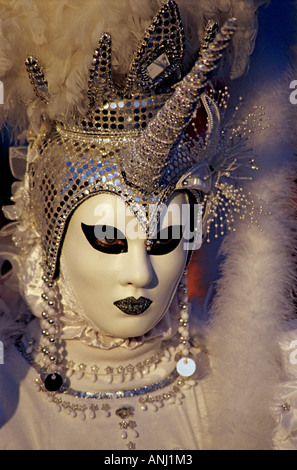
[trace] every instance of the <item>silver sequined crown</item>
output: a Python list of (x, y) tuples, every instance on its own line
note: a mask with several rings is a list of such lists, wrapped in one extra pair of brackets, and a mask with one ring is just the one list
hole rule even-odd
[[(202, 157), (193, 151), (193, 146), (185, 132), (201, 98), (211, 74), (216, 67), (236, 28), (234, 19), (228, 20), (217, 34), (217, 24), (210, 22), (206, 31), (205, 42), (201, 48), (198, 60), (188, 75), (179, 82), (184, 49), (184, 34), (178, 9), (174, 0), (169, 0), (162, 7), (145, 34), (143, 41), (134, 55), (125, 86), (121, 91), (113, 84), (111, 65), (111, 38), (107, 33), (102, 36), (95, 51), (90, 69), (87, 95), (89, 100), (89, 106), (85, 117), (76, 115), (57, 121), (38, 149), (39, 156), (30, 166), (31, 204), (35, 217), (36, 228), (44, 243), (46, 274), (50, 279), (54, 278), (58, 256), (65, 227), (71, 213), (85, 199), (102, 191), (114, 192), (124, 198), (134, 211), (144, 228), (148, 225), (146, 208), (148, 204), (160, 204), (177, 188), (186, 173), (202, 161)], [(26, 62), (29, 75), (37, 96), (47, 103), (50, 99), (47, 82), (38, 60), (30, 56)], [(195, 189), (211, 189), (198, 175), (195, 179)]]

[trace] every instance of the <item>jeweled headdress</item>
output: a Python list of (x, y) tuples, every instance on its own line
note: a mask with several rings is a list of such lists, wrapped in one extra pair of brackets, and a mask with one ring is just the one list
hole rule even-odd
[[(134, 212), (148, 236), (156, 229), (158, 208), (176, 190), (190, 190), (204, 206), (204, 232), (208, 234), (211, 221), (220, 221), (221, 231), (225, 221), (221, 220), (220, 208), (228, 197), (235, 208), (249, 205), (246, 198), (225, 181), (238, 166), (237, 154), (241, 152), (248, 135), (249, 123), (228, 132), (221, 129), (221, 119), (229, 94), (225, 91), (217, 93), (212, 84), (211, 78), (227, 48), (236, 29), (236, 21), (233, 17), (220, 26), (212, 19), (206, 23), (204, 35), (195, 63), (189, 73), (184, 74), (183, 65), (185, 50), (185, 38), (179, 10), (175, 0), (165, 1), (148, 28), (132, 59), (128, 72), (120, 85), (113, 80), (111, 35), (107, 32), (101, 35), (90, 66), (87, 88), (84, 94), (87, 105), (83, 111), (77, 109), (71, 113), (57, 114), (45, 123), (43, 131), (29, 141), (26, 182), (29, 199), (28, 209), (31, 224), (43, 246), (45, 274), (50, 281), (54, 278), (65, 228), (74, 209), (86, 199), (102, 191), (112, 192), (124, 198)], [(35, 93), (45, 108), (51, 105), (51, 84), (37, 58), (29, 55), (26, 60), (27, 71)], [(202, 127), (196, 124), (202, 111), (206, 123)], [(155, 207), (148, 216), (148, 205)], [(248, 153), (239, 158), (250, 158)]]
[[(185, 132), (204, 92), (211, 73), (216, 67), (236, 28), (234, 19), (228, 20), (216, 36), (217, 25), (213, 22), (208, 24), (205, 42), (200, 52), (200, 56), (189, 74), (178, 83), (184, 48), (184, 35), (177, 4), (171, 0), (164, 4), (148, 29), (141, 44), (135, 53), (125, 85), (121, 90), (112, 82), (111, 57), (111, 37), (107, 32), (100, 39), (93, 56), (86, 96), (90, 102), (85, 116), (77, 115), (56, 121), (37, 147), (38, 157), (30, 164), (31, 204), (44, 245), (48, 278), (52, 279), (55, 273), (57, 258), (66, 223), (73, 210), (85, 199), (101, 191), (110, 191), (122, 196), (134, 211), (144, 228), (153, 222), (151, 217), (148, 221), (147, 204), (155, 204), (156, 209), (176, 189), (183, 189), (187, 185), (196, 191), (210, 191), (212, 182), (209, 169), (202, 165), (203, 159)], [(37, 96), (47, 103), (51, 99), (46, 78), (36, 58), (28, 57), (26, 63), (30, 78)], [(186, 171), (192, 174), (194, 166), (197, 174), (194, 184), (184, 179)]]

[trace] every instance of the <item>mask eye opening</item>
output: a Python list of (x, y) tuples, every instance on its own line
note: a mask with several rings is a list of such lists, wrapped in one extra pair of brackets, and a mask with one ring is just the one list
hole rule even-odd
[(89, 243), (94, 249), (103, 253), (110, 254), (120, 254), (128, 251), (128, 246), (126, 238), (120, 230), (115, 227), (104, 225), (88, 225), (81, 222), (81, 227), (84, 234), (86, 238)]

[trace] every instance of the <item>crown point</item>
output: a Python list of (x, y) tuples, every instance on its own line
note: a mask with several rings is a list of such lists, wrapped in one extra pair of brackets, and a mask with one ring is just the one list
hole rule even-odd
[(26, 58), (25, 63), (31, 84), (36, 95), (38, 97), (47, 104), (49, 103), (48, 83), (46, 79), (42, 68), (39, 64), (38, 60), (33, 56), (31, 55)]

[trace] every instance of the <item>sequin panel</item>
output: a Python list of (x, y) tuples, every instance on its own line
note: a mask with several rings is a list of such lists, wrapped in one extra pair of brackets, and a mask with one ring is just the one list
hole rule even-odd
[(129, 99), (114, 99), (110, 102), (106, 102), (103, 106), (94, 108), (89, 114), (87, 119), (78, 120), (66, 123), (60, 122), (59, 125), (60, 130), (67, 132), (78, 132), (81, 134), (96, 134), (97, 137), (109, 135), (117, 131), (123, 139), (130, 138), (125, 133), (134, 133), (134, 137), (147, 127), (148, 123), (153, 119), (159, 109), (163, 106), (165, 101), (170, 95), (163, 95), (143, 98), (139, 95), (135, 95)]
[(40, 157), (31, 168), (30, 178), (32, 193), (31, 204), (35, 215), (36, 227), (44, 243), (44, 251), (46, 256), (47, 276), (51, 279), (55, 276), (57, 259), (66, 222), (71, 214), (80, 203), (101, 191), (108, 191), (121, 196), (134, 212), (141, 226), (147, 231), (148, 223), (147, 204), (160, 204), (174, 188), (174, 182), (178, 173), (185, 169), (180, 166), (180, 161), (177, 156), (174, 166), (173, 181), (168, 174), (166, 180), (155, 193), (147, 194), (139, 188), (129, 186), (123, 177), (121, 167), (121, 161), (126, 149), (131, 143), (110, 141), (95, 143), (93, 139), (75, 139), (63, 136), (58, 132), (54, 132), (44, 143), (40, 151)]

